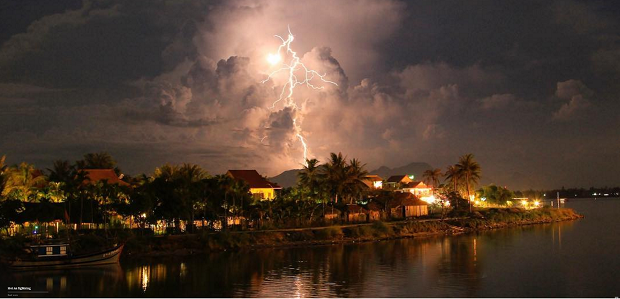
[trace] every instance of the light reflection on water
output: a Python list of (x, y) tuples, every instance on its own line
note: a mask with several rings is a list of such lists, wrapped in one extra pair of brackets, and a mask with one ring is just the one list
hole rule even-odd
[(620, 290), (617, 284), (620, 278), (614, 265), (620, 264), (620, 240), (616, 237), (620, 232), (616, 222), (620, 209), (620, 201), (599, 201), (568, 202), (588, 218), (578, 221), (521, 227), (465, 235), (305, 248), (277, 249), (148, 260), (123, 259), (121, 266), (97, 269), (13, 274), (8, 277), (9, 285), (28, 285), (35, 281), (56, 296), (91, 296), (222, 297), (479, 297), (602, 297), (617, 296)]

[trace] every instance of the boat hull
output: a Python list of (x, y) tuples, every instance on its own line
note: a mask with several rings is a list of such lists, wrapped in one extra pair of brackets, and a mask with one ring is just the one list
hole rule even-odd
[(82, 267), (96, 265), (101, 265), (118, 263), (121, 255), (124, 244), (123, 244), (112, 249), (97, 253), (79, 256), (74, 256), (61, 259), (47, 260), (42, 258), (35, 260), (17, 260), (11, 263), (10, 267), (15, 270), (24, 269), (22, 270), (41, 269), (49, 269), (72, 268)]

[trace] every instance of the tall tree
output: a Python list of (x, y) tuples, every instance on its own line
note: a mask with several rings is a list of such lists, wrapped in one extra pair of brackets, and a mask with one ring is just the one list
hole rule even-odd
[[(457, 187), (460, 180), (460, 174), (456, 165), (452, 165), (448, 166), (444, 175), (445, 175), (446, 181), (448, 181), (452, 187), (455, 195), (458, 196), (458, 189)], [(458, 208), (458, 204), (459, 200), (457, 198), (456, 203), (456, 208)]]
[(202, 201), (202, 192), (200, 189), (203, 185), (199, 183), (208, 176), (207, 172), (203, 170), (199, 165), (184, 163), (178, 170), (178, 174), (176, 180), (178, 181), (177, 185), (176, 192), (180, 197), (186, 212), (188, 212), (190, 226), (187, 231), (194, 232), (194, 227), (195, 211)]
[(327, 163), (323, 165), (323, 173), (325, 176), (325, 184), (327, 187), (331, 196), (333, 196), (335, 204), (339, 202), (338, 198), (341, 197), (343, 192), (345, 179), (346, 162), (346, 158), (339, 152), (338, 154), (332, 153), (330, 154), (330, 158)]
[(114, 169), (117, 163), (116, 162), (109, 153), (105, 152), (100, 152), (98, 153), (89, 153), (85, 154), (83, 160), (77, 161), (76, 163), (79, 168), (86, 169)]
[(5, 163), (6, 157), (4, 154), (0, 159), (0, 202), (3, 198), (4, 192), (8, 179), (8, 167)]
[(438, 186), (439, 182), (439, 178), (442, 177), (441, 169), (437, 168), (435, 169), (429, 169), (425, 171), (424, 171), (423, 175), (424, 181), (428, 184), (432, 184), (435, 188)]
[(481, 168), (479, 164), (475, 160), (473, 154), (470, 153), (460, 157), (459, 161), (456, 166), (462, 180), (463, 179), (466, 187), (467, 197), (470, 207), (470, 213), (472, 208), (471, 193), (471, 187), (475, 188), (475, 186), (478, 182), (480, 178), (481, 174)]
[(354, 158), (349, 161), (348, 165), (345, 166), (344, 189), (347, 197), (349, 197), (349, 203), (352, 204), (354, 197), (359, 197), (366, 186), (363, 182), (364, 177), (369, 173), (364, 169), (364, 165), (358, 160)]
[(67, 182), (72, 179), (75, 174), (74, 172), (74, 168), (68, 160), (57, 160), (53, 162), (53, 169), (47, 169), (50, 173), (49, 180), (53, 182)]
[(307, 159), (303, 169), (297, 174), (299, 184), (303, 187), (308, 189), (312, 198), (315, 199), (319, 194), (322, 178), (323, 180), (323, 175), (321, 172), (321, 168), (317, 159)]
[(23, 201), (35, 201), (37, 198), (38, 189), (42, 187), (46, 184), (46, 178), (39, 170), (35, 169), (33, 165), (23, 162), (16, 167), (9, 168), (8, 173), (8, 179), (4, 189), (5, 196), (10, 196), (16, 199), (19, 199)]

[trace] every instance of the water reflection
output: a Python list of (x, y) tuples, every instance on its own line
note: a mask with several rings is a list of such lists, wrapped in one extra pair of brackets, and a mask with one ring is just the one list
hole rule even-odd
[[(12, 272), (9, 277), (0, 277), (3, 281), (3, 285), (14, 286), (31, 286), (33, 291), (46, 291), (54, 296), (59, 296), (66, 297), (70, 296), (77, 297), (90, 297), (95, 293), (104, 296), (114, 294), (109, 290), (115, 290), (118, 286), (124, 274), (119, 264), (113, 264), (79, 269), (22, 271)], [(39, 294), (36, 296), (40, 297), (43, 295)], [(2, 289), (6, 290), (6, 286)]]
[[(51, 273), (23, 274), (16, 273), (8, 277), (12, 285), (30, 285), (30, 281), (39, 281), (40, 287), (49, 290), (54, 296), (151, 297), (414, 297), (530, 297), (603, 296), (619, 289), (612, 283), (620, 278), (613, 265), (619, 263), (617, 246), (591, 246), (594, 242), (583, 242), (601, 228), (597, 226), (598, 217), (591, 222), (581, 221), (528, 226), (463, 235), (305, 248), (260, 250), (244, 252), (212, 254), (180, 258), (159, 258), (150, 260), (122, 259), (122, 268), (63, 271)], [(597, 240), (618, 241), (612, 235), (597, 236)], [(609, 232), (618, 227), (610, 227), (608, 222), (602, 222)]]

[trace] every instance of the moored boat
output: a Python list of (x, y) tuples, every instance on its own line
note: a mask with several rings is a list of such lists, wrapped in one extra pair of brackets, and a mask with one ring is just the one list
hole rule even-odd
[(30, 247), (34, 258), (26, 259), (17, 259), (9, 263), (11, 268), (17, 270), (21, 269), (25, 270), (38, 269), (49, 269), (70, 268), (110, 264), (118, 263), (124, 246), (124, 244), (116, 245), (111, 248), (95, 253), (79, 255), (73, 255), (69, 249), (69, 244), (47, 244), (45, 245), (35, 245)]

